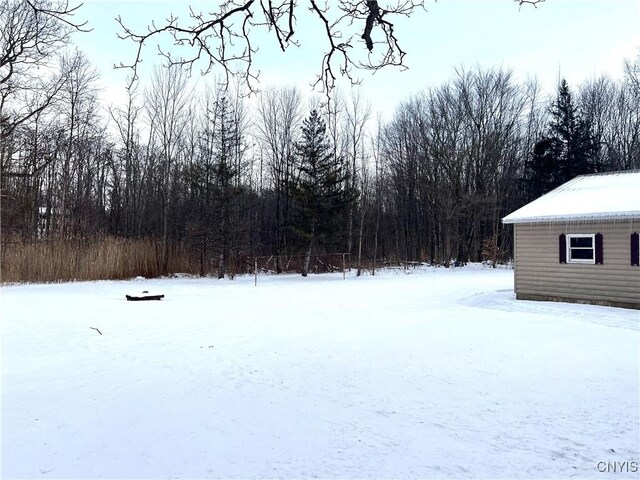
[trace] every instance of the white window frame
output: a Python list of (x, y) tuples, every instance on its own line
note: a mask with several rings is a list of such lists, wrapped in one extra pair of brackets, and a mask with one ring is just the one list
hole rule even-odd
[[(590, 264), (595, 265), (596, 261), (596, 239), (595, 241), (596, 234), (566, 234), (566, 259), (567, 263), (584, 264)], [(572, 247), (571, 247), (571, 238), (592, 238), (592, 245), (591, 249), (593, 252), (592, 259), (572, 259), (571, 256)], [(575, 249), (580, 249), (585, 250), (588, 248), (582, 247), (573, 247)]]

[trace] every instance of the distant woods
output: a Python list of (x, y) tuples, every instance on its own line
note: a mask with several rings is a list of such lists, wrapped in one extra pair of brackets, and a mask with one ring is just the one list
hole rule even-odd
[[(375, 99), (371, 104), (354, 90), (349, 94), (334, 92), (328, 104), (304, 98), (297, 88), (272, 87), (250, 98), (202, 79), (197, 88), (178, 67), (157, 69), (144, 91), (129, 90), (126, 102), (102, 108), (96, 82), (99, 74), (79, 51), (64, 54), (46, 77), (34, 78), (26, 70), (28, 63), (2, 65), (0, 130), (2, 281), (54, 280), (64, 266), (76, 265), (63, 278), (92, 278), (86, 266), (100, 262), (124, 266), (103, 268), (93, 275), (112, 278), (185, 272), (223, 277), (249, 270), (254, 256), (271, 257), (274, 271), (285, 271), (289, 258), (304, 257), (303, 270), (309, 270), (309, 256), (327, 253), (349, 253), (352, 266), (359, 272), (385, 264), (424, 262), (446, 265), (483, 260), (497, 262), (510, 259), (513, 233), (499, 219), (518, 207), (578, 174), (640, 168), (640, 60), (628, 63), (623, 81), (601, 78), (573, 87), (562, 80), (550, 98), (534, 83), (522, 83), (505, 69), (456, 71), (450, 81), (407, 97), (387, 122), (374, 117)], [(43, 268), (47, 275), (35, 273), (34, 263), (55, 259), (57, 267)], [(66, 40), (67, 30), (60, 30), (60, 41)]]
[(640, 98), (637, 87), (629, 74), (621, 83), (604, 78), (588, 82), (573, 93), (565, 80), (561, 80), (554, 98), (543, 96), (535, 83), (518, 83), (509, 71), (499, 70), (457, 71), (453, 81), (415, 95), (400, 105), (391, 121), (381, 127), (377, 142), (382, 170), (378, 174), (376, 199), (382, 203), (380, 229), (383, 257), (434, 262), (490, 260), (494, 262), (510, 257), (512, 248), (511, 229), (499, 222), (503, 216), (578, 175), (590, 173), (640, 168)]

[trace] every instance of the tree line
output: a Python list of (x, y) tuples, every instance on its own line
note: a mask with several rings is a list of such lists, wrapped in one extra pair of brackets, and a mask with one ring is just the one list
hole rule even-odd
[[(156, 68), (145, 89), (128, 88), (126, 102), (103, 108), (96, 83), (99, 74), (79, 50), (68, 51), (54, 62), (51, 50), (35, 48), (28, 37), (22, 47), (33, 54), (18, 63), (3, 53), (0, 65), (0, 110), (1, 236), (3, 253), (17, 245), (50, 241), (94, 241), (106, 238), (149, 240), (154, 244), (158, 274), (172, 273), (175, 255), (185, 256), (190, 272), (223, 276), (247, 270), (249, 257), (273, 256), (275, 271), (286, 270), (288, 259), (300, 255), (302, 274), (307, 274), (312, 254), (347, 252), (358, 271), (387, 263), (420, 262), (447, 265), (481, 260), (506, 261), (511, 255), (512, 231), (500, 221), (503, 216), (579, 174), (640, 168), (640, 59), (626, 64), (624, 79), (599, 78), (574, 87), (561, 79), (556, 92), (548, 97), (534, 81), (521, 82), (507, 69), (458, 69), (449, 81), (409, 96), (386, 122), (373, 116), (374, 106), (354, 89), (346, 95), (335, 90), (329, 99), (306, 98), (294, 87), (273, 87), (247, 98), (241, 88), (223, 88), (210, 79), (195, 86), (179, 66)], [(71, 26), (56, 25), (50, 45), (67, 44)], [(49, 74), (35, 78), (28, 66), (47, 62)]]
[(415, 95), (399, 106), (391, 122), (383, 126), (379, 136), (383, 172), (380, 200), (383, 204), (386, 252), (395, 249), (396, 258), (442, 262), (488, 259), (494, 261), (509, 258), (512, 247), (511, 228), (501, 225), (500, 219), (512, 211), (578, 175), (640, 168), (640, 104), (637, 77), (629, 63), (626, 78), (619, 82), (605, 77), (584, 83), (574, 94), (565, 80), (560, 80), (555, 97), (545, 97), (536, 83), (516, 81), (510, 71), (500, 69), (490, 70), (457, 71), (453, 80)]

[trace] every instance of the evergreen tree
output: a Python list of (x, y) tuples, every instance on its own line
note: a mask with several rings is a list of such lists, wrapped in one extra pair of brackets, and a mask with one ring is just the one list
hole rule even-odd
[(290, 187), (296, 208), (294, 229), (305, 244), (305, 252), (302, 275), (307, 277), (312, 250), (321, 244), (330, 244), (332, 240), (344, 233), (347, 212), (355, 196), (348, 186), (349, 182), (342, 160), (333, 156), (331, 145), (326, 137), (326, 125), (315, 109), (303, 122), (302, 131), (302, 139), (296, 146), (297, 166), (297, 178)]
[(224, 278), (231, 258), (231, 247), (237, 232), (238, 203), (242, 190), (240, 183), (243, 143), (238, 116), (231, 103), (224, 93), (220, 92), (206, 107), (205, 121), (199, 132), (198, 145), (192, 164), (185, 171), (186, 178), (190, 183), (192, 194), (192, 209), (186, 213), (191, 217), (194, 241), (200, 252), (200, 273), (204, 275), (213, 254), (217, 260), (217, 270), (218, 278)]
[(558, 185), (559, 172), (558, 167), (559, 164), (557, 160), (560, 155), (560, 143), (557, 139), (545, 137), (535, 143), (531, 157), (526, 166), (527, 170), (526, 187), (526, 200), (531, 201), (550, 191)]
[(579, 175), (598, 172), (601, 168), (598, 159), (598, 145), (594, 137), (590, 123), (584, 118), (574, 102), (566, 80), (563, 79), (558, 88), (558, 94), (551, 106), (549, 111), (551, 118), (545, 135), (534, 146), (531, 157), (526, 166), (526, 178), (528, 185), (529, 200), (536, 198)]

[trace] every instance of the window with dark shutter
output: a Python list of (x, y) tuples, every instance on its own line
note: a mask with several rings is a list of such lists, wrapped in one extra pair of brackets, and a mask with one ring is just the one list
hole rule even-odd
[(566, 263), (566, 255), (567, 251), (566, 246), (566, 235), (564, 234), (560, 234), (559, 237), (559, 263), (563, 264)]
[(631, 234), (630, 240), (631, 238), (630, 245), (630, 250), (631, 266), (640, 266), (640, 234), (636, 232)]

